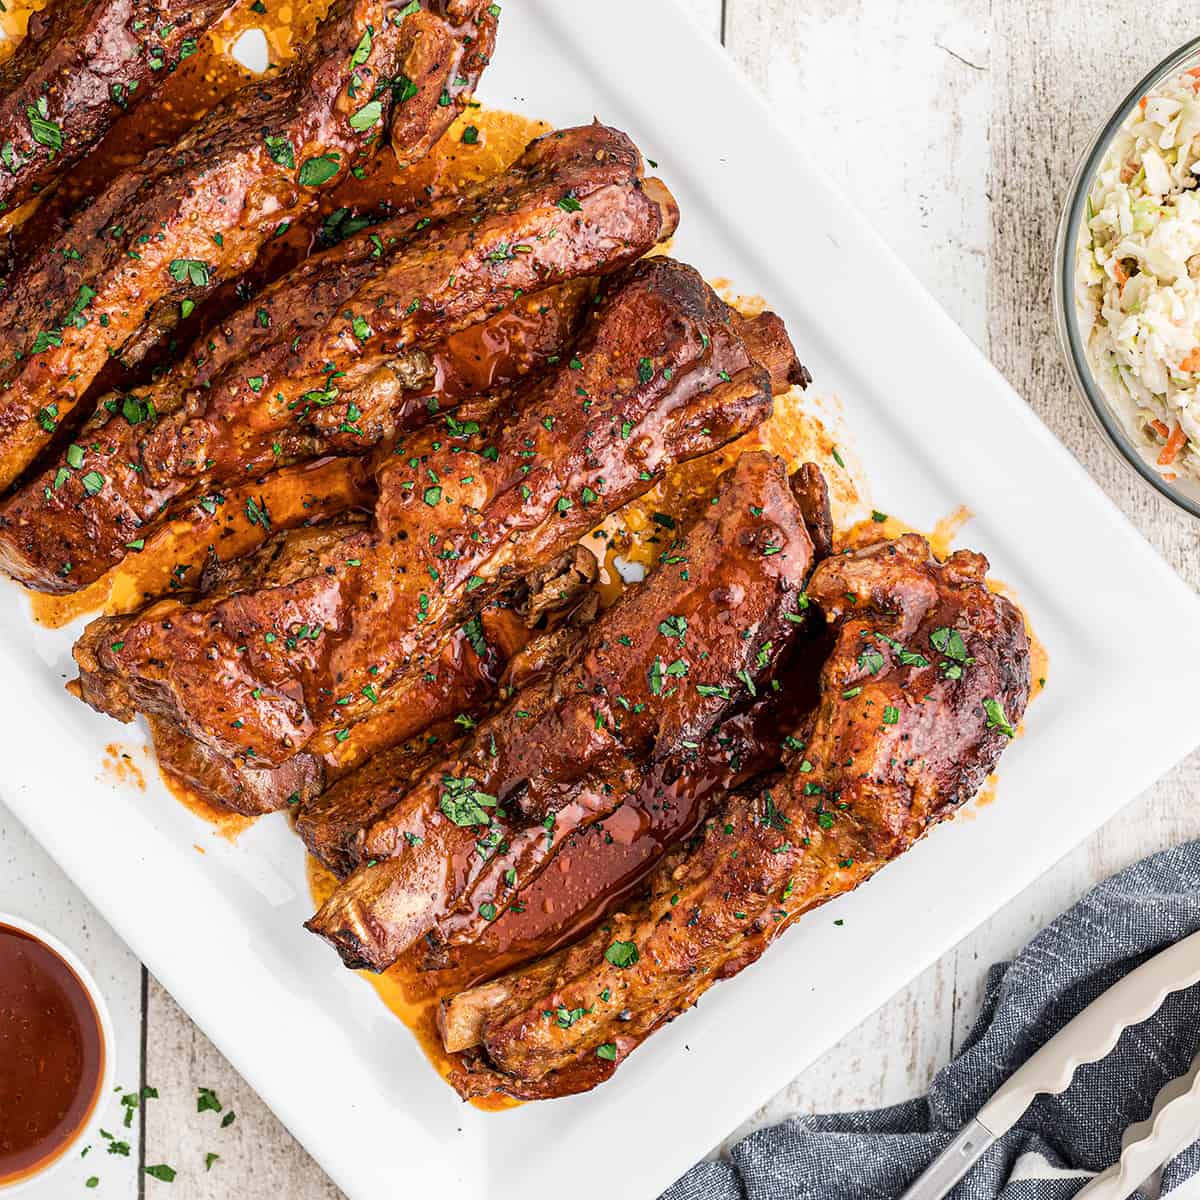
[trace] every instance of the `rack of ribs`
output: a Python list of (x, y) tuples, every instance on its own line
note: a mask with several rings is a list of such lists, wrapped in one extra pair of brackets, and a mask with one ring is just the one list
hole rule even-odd
[[(442, 918), (469, 912), (480, 929), (504, 911), (574, 832), (609, 815), (640, 787), (646, 772), (705, 738), (735, 707), (754, 695), (790, 642), (814, 552), (801, 507), (790, 489), (782, 461), (760, 452), (744, 454), (722, 480), (714, 502), (642, 586), (627, 593), (588, 630), (566, 662), (522, 690), (415, 784), (401, 801), (364, 831), (361, 856), (370, 860), (336, 891), (307, 926), (336, 947), (348, 967), (380, 970), (389, 966), (420, 937), (435, 933)], [(460, 920), (457, 934), (470, 940)]]
[(0, 70), (0, 127), (6, 132), (0, 150), (0, 212), (8, 213), (41, 194), (96, 147), (121, 115), (150, 98), (183, 60), (196, 52), (198, 40), (229, 6), (229, 0), (53, 0), (49, 7), (31, 15), (26, 35)]
[[(573, 312), (579, 291), (563, 284), (615, 272), (643, 255), (675, 228), (677, 212), (666, 188), (642, 177), (642, 158), (627, 136), (598, 124), (553, 133), (534, 142), (512, 168), (465, 193), (375, 228), (305, 261), (198, 343), (190, 357), (150, 389), (100, 405), (94, 419), (60, 457), (0, 507), (0, 559), (17, 579), (42, 591), (73, 591), (93, 581), (125, 556), (167, 505), (290, 462), (336, 453), (361, 454), (413, 421), (428, 419), (428, 408), (405, 403), (416, 388), (436, 383), (431, 351), (450, 336), (515, 307), (540, 307), (535, 294), (547, 288)], [(553, 317), (528, 322), (532, 341)]]
[[(306, 747), (318, 753), (350, 737), (352, 727), (437, 658), (449, 636), (521, 576), (574, 544), (608, 514), (650, 489), (674, 465), (717, 449), (760, 423), (771, 412), (773, 387), (804, 378), (778, 319), (769, 313), (742, 323), (692, 269), (663, 257), (636, 264), (590, 313), (574, 352), (511, 399), (420, 428), (378, 456), (379, 497), (371, 527), (342, 539), (318, 556), (311, 572), (288, 584), (191, 604), (163, 599), (135, 617), (104, 617), (90, 623), (75, 648), (82, 696), (92, 707), (126, 721), (139, 711), (169, 719), (183, 731), (226, 754), (273, 767)], [(784, 375), (775, 381), (750, 349), (764, 343)]]
[(400, 10), (384, 0), (336, 0), (314, 37), (283, 72), (246, 85), (222, 102), (172, 145), (151, 153), (144, 163), (123, 174), (20, 268), (0, 303), (0, 486), (6, 487), (26, 469), (75, 407), (111, 356), (134, 360), (217, 284), (235, 279), (252, 265), (261, 247), (280, 230), (316, 208), (320, 195), (379, 147), (384, 130), (401, 160), (421, 158), (448, 127), (488, 62), (495, 35), (495, 7), (480, 0), (421, 0)]
[(643, 894), (578, 943), (501, 978), (453, 997), (442, 1006), (441, 1025), (447, 1050), (467, 1053), (452, 1082), (464, 1097), (500, 1092), (529, 1099), (563, 1095), (596, 1086), (648, 1035), (696, 1002), (707, 988), (747, 967), (798, 915), (861, 884), (974, 794), (1013, 735), (1029, 695), (1029, 646), (1021, 616), (1012, 604), (987, 589), (983, 556), (962, 550), (940, 564), (917, 534), (825, 560), (814, 572), (807, 595), (827, 620), (835, 640), (821, 672), (819, 702), (799, 728), (783, 768), (734, 793), (707, 823), (698, 841), (671, 854), (652, 875)]

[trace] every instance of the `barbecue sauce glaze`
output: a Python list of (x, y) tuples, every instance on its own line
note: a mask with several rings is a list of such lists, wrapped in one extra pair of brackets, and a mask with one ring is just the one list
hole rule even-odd
[(0, 1187), (36, 1173), (62, 1153), (91, 1115), (97, 1100), (103, 1076), (106, 1052), (98, 1015), (86, 990), (71, 968), (54, 951), (27, 933), (6, 925), (0, 925)]

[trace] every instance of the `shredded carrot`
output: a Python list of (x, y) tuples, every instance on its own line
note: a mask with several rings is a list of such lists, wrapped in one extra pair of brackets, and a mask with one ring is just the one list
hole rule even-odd
[(1147, 103), (1148, 98), (1144, 96), (1139, 100), (1139, 106), (1142, 112), (1144, 113), (1146, 109)]
[(1185, 73), (1194, 77), (1200, 77), (1200, 66), (1186, 69)]
[(1170, 466), (1175, 460), (1186, 443), (1187, 439), (1178, 421), (1172, 429), (1165, 445), (1157, 460), (1158, 466)]
[(1114, 273), (1119, 284), (1122, 290), (1128, 281), (1130, 276), (1118, 259), (1114, 264)]
[(1163, 472), (1161, 477), (1164, 481), (1173, 482), (1177, 480), (1178, 476), (1173, 472)]
[(1169, 427), (1162, 421), (1158, 419), (1155, 419), (1150, 422), (1151, 426), (1159, 435), (1165, 439), (1169, 437), (1170, 431)]
[(1200, 346), (1197, 346), (1180, 362), (1180, 370), (1193, 372), (1200, 371)]

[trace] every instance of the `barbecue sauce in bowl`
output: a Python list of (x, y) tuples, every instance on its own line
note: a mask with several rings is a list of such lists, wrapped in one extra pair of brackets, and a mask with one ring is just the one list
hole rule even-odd
[(99, 1014), (86, 986), (58, 953), (29, 933), (0, 922), (0, 1191), (46, 1168), (67, 1149), (90, 1118), (99, 1097), (105, 1070), (106, 1046)]

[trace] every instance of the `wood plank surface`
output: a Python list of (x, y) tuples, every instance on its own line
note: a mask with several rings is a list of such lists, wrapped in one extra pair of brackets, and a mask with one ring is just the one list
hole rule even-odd
[[(1077, 155), (1092, 128), (1140, 73), (1191, 33), (1172, 6), (1131, 7), (1121, 0), (1013, 0), (987, 5), (970, 0), (682, 0), (690, 15), (728, 51), (792, 124), (804, 145), (1152, 543), (1193, 586), (1200, 585), (1200, 527), (1138, 485), (1101, 444), (1071, 389), (1053, 337), (1049, 300), (1051, 250), (1062, 197)], [(63, 935), (100, 975), (117, 1017), (123, 1084), (157, 1088), (139, 1116), (131, 1158), (105, 1154), (73, 1165), (73, 1191), (32, 1192), (31, 1200), (88, 1194), (124, 1200), (164, 1194), (175, 1200), (328, 1200), (339, 1192), (170, 998), (142, 968), (0, 805), (0, 909), (21, 910)], [(1200, 752), (1187, 760), (784, 1089), (729, 1138), (792, 1113), (888, 1104), (918, 1094), (961, 1043), (977, 1011), (986, 966), (1005, 958), (1095, 882), (1155, 849), (1200, 836)], [(166, 1163), (179, 1172), (170, 1188), (138, 1173), (138, 1166)], [(212, 1089), (223, 1110), (196, 1112), (199, 1088)], [(102, 1191), (79, 1190), (92, 1172), (102, 1177)], [(974, 414), (983, 444), (987, 414)], [(115, 1098), (111, 1125), (121, 1123)]]

